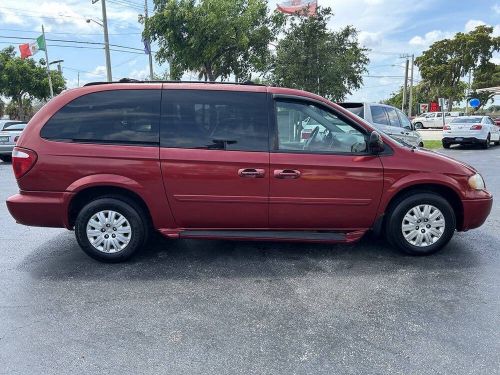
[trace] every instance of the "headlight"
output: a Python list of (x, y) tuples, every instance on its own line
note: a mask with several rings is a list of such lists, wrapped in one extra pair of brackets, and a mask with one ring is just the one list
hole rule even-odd
[(479, 174), (475, 174), (468, 179), (468, 183), (471, 188), (477, 190), (484, 190), (485, 188), (485, 184), (483, 179), (481, 175)]

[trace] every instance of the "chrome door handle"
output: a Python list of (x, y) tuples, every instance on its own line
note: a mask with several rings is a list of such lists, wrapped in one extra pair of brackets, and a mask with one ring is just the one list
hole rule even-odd
[(301, 172), (297, 170), (287, 169), (283, 169), (285, 170), (275, 170), (274, 172), (274, 176), (275, 178), (284, 179), (296, 179), (300, 177), (301, 176)]
[(246, 168), (244, 169), (239, 169), (237, 174), (241, 177), (248, 178), (263, 178), (265, 175), (265, 170), (263, 169), (250, 168)]

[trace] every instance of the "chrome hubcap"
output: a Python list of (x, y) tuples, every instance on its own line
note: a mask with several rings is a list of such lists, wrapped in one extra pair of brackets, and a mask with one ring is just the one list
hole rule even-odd
[(437, 242), (443, 235), (445, 228), (445, 219), (441, 211), (433, 205), (424, 204), (416, 206), (410, 209), (403, 218), (401, 230), (406, 241), (415, 246), (422, 247), (427, 247)]
[(109, 253), (116, 253), (124, 249), (130, 241), (132, 236), (132, 230), (129, 222), (123, 215), (115, 211), (105, 210), (96, 213), (88, 221), (86, 230), (88, 239), (94, 248), (102, 252)]

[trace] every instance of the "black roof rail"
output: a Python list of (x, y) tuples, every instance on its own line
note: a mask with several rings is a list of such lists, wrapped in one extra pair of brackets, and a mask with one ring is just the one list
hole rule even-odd
[(109, 84), (124, 83), (176, 83), (205, 84), (215, 84), (238, 85), (244, 85), (263, 86), (267, 86), (264, 84), (255, 83), (249, 80), (242, 82), (226, 82), (204, 81), (192, 81), (170, 80), (140, 80), (129, 78), (123, 78), (117, 81), (107, 82), (90, 82), (85, 84), (84, 87), (89, 86)]

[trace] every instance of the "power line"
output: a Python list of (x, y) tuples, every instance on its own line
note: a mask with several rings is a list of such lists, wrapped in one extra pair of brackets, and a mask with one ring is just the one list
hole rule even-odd
[[(38, 33), (39, 35), (40, 31), (38, 30), (28, 30), (14, 29), (0, 28), (0, 31), (9, 31), (27, 33)], [(46, 34), (63, 35), (75, 35), (75, 33), (73, 32), (46, 32)], [(111, 33), (108, 35), (138, 35), (143, 34), (140, 32), (136, 32), (132, 33)], [(102, 33), (78, 33), (78, 35), (93, 36), (102, 36)]]

